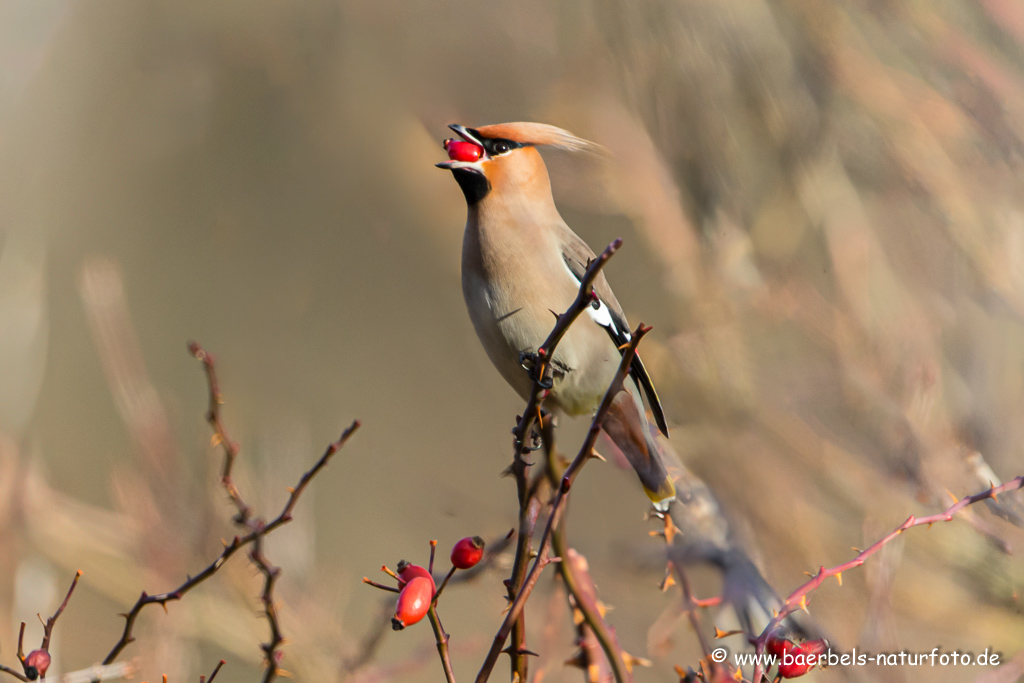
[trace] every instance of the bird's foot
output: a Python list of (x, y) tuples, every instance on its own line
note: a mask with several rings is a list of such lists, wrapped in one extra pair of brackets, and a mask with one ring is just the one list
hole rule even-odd
[(535, 377), (538, 366), (538, 362), (540, 357), (538, 353), (534, 351), (521, 351), (519, 354), (519, 360), (521, 367), (528, 372), (541, 389), (551, 389), (553, 386), (553, 377), (546, 372), (539, 379)]

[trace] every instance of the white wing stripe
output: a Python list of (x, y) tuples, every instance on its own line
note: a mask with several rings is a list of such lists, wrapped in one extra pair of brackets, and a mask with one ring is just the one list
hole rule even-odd
[[(622, 333), (615, 324), (611, 316), (610, 311), (603, 301), (599, 301), (599, 305), (596, 309), (592, 306), (588, 306), (587, 313), (595, 322), (603, 327), (609, 328), (618, 333)], [(578, 288), (582, 282), (576, 276), (563, 259), (562, 263), (566, 271)], [(631, 337), (626, 332), (626, 339)]]

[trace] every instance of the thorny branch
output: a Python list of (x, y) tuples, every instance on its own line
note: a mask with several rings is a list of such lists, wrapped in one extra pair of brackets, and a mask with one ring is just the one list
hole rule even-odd
[(281, 632), (273, 592), (276, 581), (280, 574), (280, 568), (273, 565), (268, 561), (263, 553), (263, 538), (262, 534), (255, 539), (249, 554), (250, 560), (257, 566), (264, 577), (264, 587), (261, 594), (261, 600), (270, 629), (270, 641), (260, 644), (265, 656), (266, 666), (263, 681), (272, 681), (280, 671), (280, 653), (277, 649), (284, 643), (284, 638)]
[[(594, 598), (585, 594), (584, 588), (578, 575), (577, 563), (564, 561), (558, 564), (559, 572), (569, 593), (573, 599), (577, 608), (596, 639), (608, 660), (617, 683), (633, 680), (626, 662), (624, 654), (601, 614)], [(561, 476), (554, 439), (554, 431), (547, 426), (541, 431), (547, 452), (547, 473), (552, 486), (558, 486), (558, 481)], [(569, 550), (563, 525), (554, 530), (552, 542), (556, 554), (564, 560)]]
[[(999, 494), (1024, 488), (1024, 474), (998, 486), (994, 486), (973, 495), (957, 500), (942, 512), (921, 517), (910, 516), (898, 527), (866, 549), (860, 551), (852, 560), (827, 569), (823, 567), (806, 582), (793, 591), (754, 642), (758, 656), (763, 653), (768, 639), (783, 620), (798, 609), (807, 609), (810, 595), (828, 578), (835, 577), (841, 586), (843, 572), (860, 566), (869, 558), (908, 529), (919, 526), (951, 521), (959, 512), (976, 503), (987, 500), (996, 500)], [(752, 675), (752, 681), (761, 681), (764, 676), (763, 666), (758, 659)]]
[(506, 617), (495, 637), (484, 663), (476, 678), (476, 683), (483, 683), (487, 681), (510, 633), (512, 626), (519, 617), (544, 567), (557, 560), (549, 556), (553, 532), (557, 527), (562, 516), (569, 491), (582, 466), (593, 456), (593, 449), (602, 425), (614, 398), (622, 388), (622, 383), (628, 372), (638, 344), (651, 328), (641, 324), (637, 328), (629, 343), (623, 351), (621, 364), (593, 419), (587, 436), (578, 453), (562, 477), (541, 540), (540, 550), (522, 586), (508, 610)]
[[(580, 285), (576, 299), (564, 313), (558, 316), (554, 327), (538, 350), (530, 372), (533, 383), (527, 404), (514, 429), (514, 460), (508, 471), (516, 478), (520, 509), (517, 545), (512, 574), (506, 583), (508, 599), (514, 601), (525, 581), (533, 534), (541, 506), (536, 496), (536, 488), (531, 488), (527, 472), (530, 464), (524, 457), (532, 450), (527, 444), (534, 422), (541, 418), (541, 405), (549, 394), (553, 375), (552, 360), (557, 346), (571, 325), (594, 301), (593, 285), (602, 269), (621, 246), (622, 240), (617, 238), (589, 265)], [(522, 682), (527, 680), (527, 651), (525, 645), (525, 617), (521, 612), (513, 626), (510, 653), (513, 671)]]
[(218, 557), (195, 576), (187, 576), (185, 582), (172, 591), (156, 595), (143, 592), (130, 611), (123, 615), (126, 620), (122, 635), (102, 663), (111, 664), (126, 646), (134, 641), (133, 628), (142, 609), (151, 603), (165, 606), (169, 602), (179, 600), (188, 592), (218, 571), (223, 564), (241, 548), (251, 545), (250, 558), (264, 576), (264, 586), (261, 597), (271, 633), (270, 641), (261, 646), (265, 655), (266, 668), (263, 681), (272, 681), (280, 672), (279, 663), (280, 657), (279, 648), (283, 641), (274, 603), (273, 589), (280, 570), (268, 562), (262, 552), (262, 540), (277, 528), (291, 521), (293, 511), (301, 495), (312, 479), (327, 465), (334, 454), (342, 448), (360, 425), (358, 420), (354, 421), (335, 442), (331, 443), (312, 467), (302, 475), (297, 485), (290, 490), (289, 498), (279, 515), (268, 523), (253, 515), (253, 510), (243, 499), (232, 478), (233, 466), (239, 451), (238, 445), (229, 438), (224, 428), (220, 412), (223, 400), (212, 356), (194, 342), (189, 345), (190, 352), (203, 364), (209, 387), (210, 403), (207, 418), (214, 432), (214, 443), (221, 445), (225, 458), (221, 481), (237, 512), (232, 520), (245, 532), (228, 541)]

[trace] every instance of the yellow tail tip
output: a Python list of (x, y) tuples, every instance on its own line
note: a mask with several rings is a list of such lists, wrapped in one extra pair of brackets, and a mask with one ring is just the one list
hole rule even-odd
[(670, 478), (666, 478), (657, 491), (653, 491), (644, 486), (644, 491), (655, 507), (660, 512), (667, 512), (676, 494), (676, 490), (673, 482)]

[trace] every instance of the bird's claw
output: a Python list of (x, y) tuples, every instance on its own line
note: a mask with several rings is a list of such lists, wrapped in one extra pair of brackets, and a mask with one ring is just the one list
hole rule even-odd
[(519, 356), (519, 361), (522, 368), (528, 371), (532, 371), (536, 364), (537, 358), (538, 356), (536, 352), (526, 351), (520, 351)]
[(529, 439), (530, 441), (530, 445), (524, 446), (524, 450), (528, 452), (534, 452), (540, 450), (543, 446), (543, 440), (541, 434), (534, 430), (531, 430)]
[(534, 377), (537, 367), (539, 356), (538, 352), (530, 351), (521, 351), (519, 354), (519, 360), (521, 367), (529, 373), (534, 379), (540, 389), (548, 390), (553, 388), (553, 377), (549, 375), (546, 371), (544, 376), (538, 378)]

